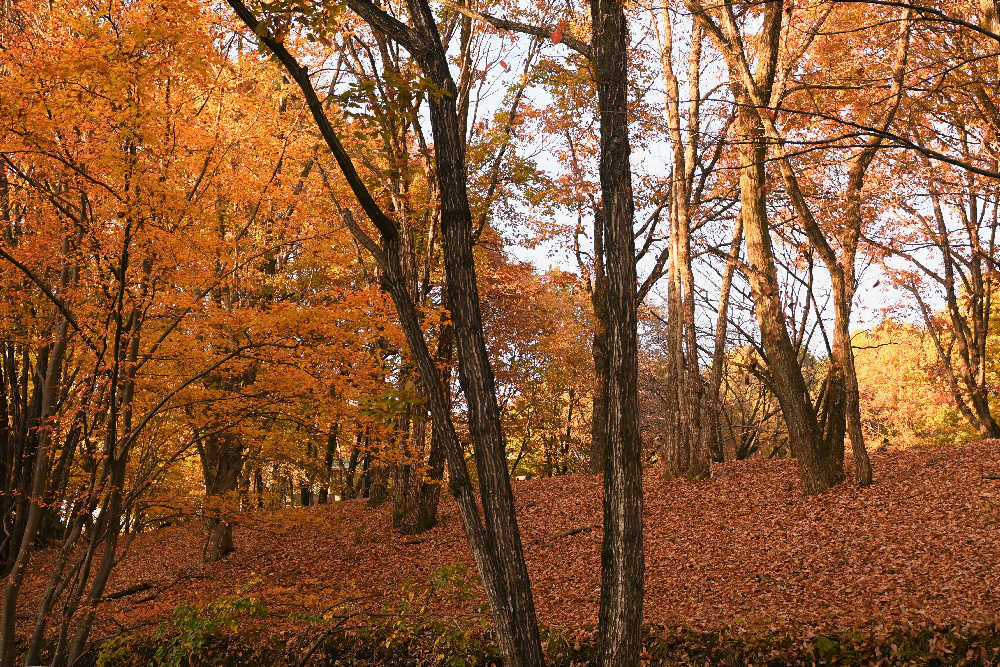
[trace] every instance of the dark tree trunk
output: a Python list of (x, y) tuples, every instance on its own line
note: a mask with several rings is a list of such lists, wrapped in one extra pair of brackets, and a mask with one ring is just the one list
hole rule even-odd
[(599, 619), (600, 660), (603, 667), (632, 667), (640, 662), (644, 572), (642, 517), (642, 467), (638, 417), (637, 299), (633, 207), (627, 110), (628, 69), (627, 64), (628, 25), (623, 4), (618, 0), (590, 0), (593, 27), (592, 66), (598, 92), (601, 138), (600, 174), (604, 228), (604, 245), (607, 280), (607, 385), (606, 389), (607, 421), (606, 460), (604, 477), (602, 571)]
[(392, 517), (394, 529), (404, 534), (415, 534), (416, 530), (416, 517), (419, 507), (419, 498), (422, 479), (422, 473), (419, 463), (423, 456), (423, 449), (425, 445), (424, 420), (419, 420), (419, 424), (411, 424), (411, 410), (409, 406), (396, 418), (395, 433), (398, 440), (398, 448), (402, 456), (402, 461), (393, 464), (391, 473), (392, 483)]
[[(422, 487), (420, 497), (417, 524), (423, 530), (428, 530), (437, 524), (437, 511), (441, 492), (446, 456), (445, 446), (432, 427), (428, 460), (427, 478)], [(443, 370), (442, 387), (444, 396), (450, 415), (451, 401), (450, 386), (454, 347), (453, 330), (449, 322), (442, 321), (436, 356), (437, 366)], [(438, 419), (431, 414), (431, 420)]]
[(377, 508), (389, 501), (389, 487), (390, 467), (373, 454), (369, 454), (366, 458), (368, 465), (366, 472), (366, 484), (365, 495), (368, 508)]
[(254, 493), (257, 499), (257, 509), (263, 509), (265, 505), (264, 500), (265, 487), (263, 479), (262, 469), (258, 468), (254, 471)]
[(592, 351), (595, 379), (592, 408), (591, 432), (590, 469), (591, 474), (601, 474), (605, 471), (607, 432), (607, 395), (608, 375), (607, 332), (608, 325), (607, 302), (607, 279), (604, 262), (604, 233), (603, 214), (600, 207), (596, 207), (594, 223), (594, 242), (595, 268), (594, 285), (591, 298), (595, 321), (595, 329), (592, 341)]
[[(51, 434), (49, 429), (39, 428), (31, 439), (31, 447), (22, 453), (24, 479), (18, 486), (26, 486), (25, 501), (15, 504), (18, 514), (14, 522), (16, 532), (9, 536), (9, 572), (5, 582), (0, 621), (0, 665), (13, 664), (15, 647), (15, 617), (18, 598), (35, 545), (35, 541), (43, 515), (42, 500), (51, 467)], [(34, 402), (38, 402), (37, 423), (40, 427), (55, 415), (58, 385), (62, 372), (63, 361), (68, 341), (68, 323), (61, 321), (54, 328), (56, 342), (45, 347), (37, 362)], [(27, 360), (27, 353), (22, 357)]]
[[(218, 499), (222, 496), (236, 490), (244, 462), (244, 448), (239, 436), (224, 432), (209, 435), (199, 442), (199, 449), (203, 470), (207, 497)], [(207, 535), (204, 557), (207, 562), (217, 561), (234, 551), (232, 526), (222, 509), (209, 508), (204, 518)]]
[(409, 0), (408, 5), (418, 44), (414, 54), (423, 71), (446, 94), (430, 98), (430, 116), (435, 144), (435, 161), (441, 205), (441, 220), (449, 305), (459, 361), (459, 380), (467, 400), (469, 428), (473, 443), (486, 531), (490, 539), (505, 600), (491, 604), (495, 619), (501, 614), (507, 618), (496, 624), (505, 659), (514, 665), (542, 665), (543, 658), (534, 605), (515, 512), (494, 376), (487, 352), (482, 323), (472, 242), (472, 219), (466, 188), (464, 129), (459, 126), (456, 103), (457, 92), (437, 29), (436, 19), (429, 5), (421, 0)]
[(355, 485), (355, 477), (359, 462), (363, 437), (360, 431), (356, 434), (356, 444), (352, 449), (350, 458), (348, 462), (348, 466), (345, 472), (341, 496), (345, 500), (351, 500), (357, 497), (358, 491)]
[(329, 501), (329, 494), (332, 478), (334, 465), (334, 460), (339, 457), (338, 437), (339, 429), (339, 423), (333, 423), (329, 435), (328, 433), (324, 457), (324, 464), (325, 476), (320, 485), (318, 493), (318, 504), (327, 504)]
[(387, 217), (366, 188), (332, 128), (307, 73), (281, 45), (272, 39), (240, 0), (228, 0), (241, 19), (281, 61), (302, 90), (316, 122), (363, 209), (381, 234), (382, 246), (378, 247), (345, 210), (341, 213), (354, 235), (376, 258), (382, 271), (381, 283), (394, 302), (412, 357), (426, 390), (433, 418), (434, 436), (444, 446), (449, 463), (450, 483), (489, 603), (504, 664), (510, 667), (540, 667), (544, 662), (532, 596), (515, 515), (493, 375), (485, 348), (472, 246), (472, 221), (466, 189), (464, 130), (459, 127), (456, 103), (457, 93), (431, 7), (421, 0), (408, 1), (411, 26), (404, 25), (372, 4), (359, 2), (349, 5), (367, 22), (414, 55), (425, 75), (444, 93), (429, 99), (431, 121), (435, 142), (434, 156), (441, 201), (441, 217), (448, 296), (460, 364), (460, 380), (468, 402), (469, 426), (474, 445), (484, 522), (480, 518), (463, 451), (450, 416), (450, 405), (435, 362), (429, 351), (405, 278), (400, 259), (400, 233), (394, 222)]

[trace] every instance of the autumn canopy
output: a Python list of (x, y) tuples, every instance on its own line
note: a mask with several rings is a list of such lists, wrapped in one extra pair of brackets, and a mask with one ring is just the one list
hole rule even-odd
[(412, 664), (594, 665), (681, 664), (992, 664), (999, 654), (996, 507), (1000, 434), (993, 285), (1000, 275), (1000, 21), (996, 0), (757, 0), (571, 3), (460, 1), (167, 0), (123, 2), (0, 0), (0, 568), (0, 667), (17, 665)]

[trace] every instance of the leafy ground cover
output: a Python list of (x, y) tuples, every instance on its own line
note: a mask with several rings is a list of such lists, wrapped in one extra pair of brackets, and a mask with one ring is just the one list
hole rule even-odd
[[(929, 651), (940, 641), (958, 651), (965, 636), (994, 637), (1000, 601), (1000, 441), (985, 441), (972, 445), (873, 453), (877, 483), (865, 490), (846, 483), (818, 497), (803, 497), (793, 461), (755, 460), (717, 465), (712, 479), (700, 482), (664, 481), (656, 468), (645, 476), (646, 591), (645, 620), (664, 646), (683, 646), (682, 636), (706, 651), (734, 639), (742, 645), (770, 637), (775, 647), (817, 650), (852, 645), (875, 656), (875, 645), (900, 651), (906, 637)], [(110, 588), (113, 598), (100, 606), (102, 635), (152, 636), (183, 605), (208, 606), (238, 591), (248, 591), (270, 611), (267, 631), (290, 640), (300, 635), (302, 623), (314, 623), (338, 608), (358, 628), (363, 609), (367, 619), (406, 618), (399, 601), (426, 612), (423, 594), (406, 582), (428, 582), (443, 576), (459, 582), (462, 595), (438, 596), (434, 618), (483, 619), (477, 589), (462, 589), (461, 564), (472, 570), (472, 560), (453, 503), (443, 502), (440, 525), (422, 536), (406, 537), (393, 533), (388, 509), (369, 510), (359, 501), (263, 514), (237, 525), (236, 552), (219, 563), (202, 563), (204, 532), (197, 520), (136, 536)], [(584, 655), (596, 625), (600, 566), (600, 478), (578, 475), (515, 483), (519, 517), (540, 620), (553, 631), (551, 647), (568, 637), (561, 655)], [(45, 568), (38, 566), (32, 576), (40, 586)]]

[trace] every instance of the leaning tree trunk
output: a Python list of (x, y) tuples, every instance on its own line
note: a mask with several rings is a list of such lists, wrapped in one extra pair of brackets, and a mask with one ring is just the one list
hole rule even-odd
[(822, 492), (843, 480), (843, 471), (836, 458), (830, 455), (787, 329), (763, 195), (765, 179), (764, 169), (767, 148), (759, 118), (753, 109), (741, 107), (738, 113), (738, 129), (740, 133), (740, 169), (741, 213), (745, 229), (747, 254), (750, 265), (749, 278), (768, 369), (788, 428), (789, 444), (798, 465), (801, 480), (807, 495)]
[(302, 90), (311, 113), (362, 208), (380, 233), (382, 244), (380, 248), (354, 220), (349, 209), (341, 212), (352, 233), (374, 256), (382, 269), (381, 286), (392, 298), (413, 359), (426, 390), (433, 417), (433, 438), (440, 439), (449, 460), (450, 482), (494, 620), (496, 635), (504, 663), (510, 667), (535, 667), (544, 664), (534, 605), (514, 508), (494, 380), (485, 345), (472, 247), (472, 220), (466, 188), (465, 149), (456, 106), (457, 91), (430, 5), (420, 0), (407, 2), (412, 25), (406, 26), (373, 5), (353, 2), (351, 7), (365, 21), (405, 47), (417, 60), (425, 76), (445, 94), (429, 98), (436, 171), (441, 198), (441, 217), (448, 296), (460, 364), (460, 381), (468, 402), (469, 426), (475, 451), (484, 521), (481, 521), (464, 456), (450, 413), (450, 406), (439, 371), (431, 355), (405, 281), (400, 258), (400, 236), (398, 228), (372, 197), (332, 128), (306, 70), (267, 31), (240, 0), (228, 0), (239, 17), (279, 59)]
[[(785, 6), (781, 0), (766, 0), (761, 3), (763, 18), (754, 59), (755, 71), (751, 72), (745, 44), (731, 7), (706, 9), (699, 0), (684, 0), (686, 5), (708, 34), (725, 59), (730, 78), (729, 85), (737, 102), (736, 139), (739, 146), (739, 175), (741, 207), (749, 266), (748, 275), (767, 365), (788, 430), (790, 448), (797, 461), (801, 480), (807, 495), (822, 492), (843, 480), (843, 469), (836, 453), (843, 450), (843, 440), (837, 448), (825, 437), (788, 332), (767, 216), (765, 167), (770, 146), (783, 158), (780, 144), (765, 135), (764, 116), (770, 103), (775, 82)], [(778, 159), (788, 191), (798, 211), (807, 219), (810, 215), (789, 175), (788, 159)], [(835, 382), (832, 407), (840, 409), (841, 385)], [(712, 18), (713, 10), (722, 23), (717, 25)], [(811, 228), (807, 225), (811, 240), (815, 243)]]

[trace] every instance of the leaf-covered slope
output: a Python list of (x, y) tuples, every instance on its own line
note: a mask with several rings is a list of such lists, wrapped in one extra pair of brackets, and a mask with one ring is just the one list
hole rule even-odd
[[(865, 490), (846, 483), (819, 497), (803, 497), (793, 461), (749, 461), (716, 466), (714, 478), (705, 482), (663, 481), (655, 469), (645, 477), (646, 622), (707, 628), (743, 622), (850, 627), (937, 622), (966, 625), (996, 619), (1000, 602), (1000, 479), (1000, 441), (986, 441), (973, 445), (872, 454), (877, 483)], [(285, 511), (240, 524), (236, 531), (236, 552), (217, 564), (201, 563), (203, 535), (198, 521), (137, 536), (110, 589), (120, 592), (143, 583), (153, 588), (105, 603), (104, 616), (113, 615), (126, 627), (155, 623), (182, 602), (206, 601), (232, 592), (237, 584), (260, 578), (254, 589), (275, 609), (322, 608), (334, 589), (353, 580), (357, 595), (394, 598), (405, 580), (426, 580), (437, 567), (458, 561), (473, 563), (453, 503), (443, 502), (441, 525), (420, 537), (404, 537), (391, 532), (388, 510), (367, 510), (360, 501)], [(554, 625), (591, 627), (596, 623), (600, 562), (600, 478), (580, 475), (515, 483), (521, 530), (541, 621)]]

